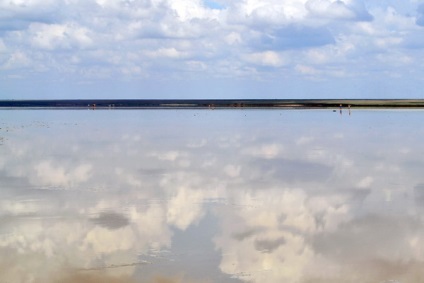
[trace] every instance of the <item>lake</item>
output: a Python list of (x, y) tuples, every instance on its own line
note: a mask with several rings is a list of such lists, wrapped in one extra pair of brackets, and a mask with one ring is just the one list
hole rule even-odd
[(201, 283), (205, 282), (310, 283), (411, 283), (424, 281), (424, 132), (422, 111), (384, 110), (355, 110), (349, 115), (346, 110), (341, 114), (327, 110), (0, 110), (0, 282), (70, 283), (83, 282)]

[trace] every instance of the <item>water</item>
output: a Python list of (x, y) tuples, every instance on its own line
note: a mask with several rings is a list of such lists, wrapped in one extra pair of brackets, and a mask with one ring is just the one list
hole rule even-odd
[(351, 115), (331, 111), (227, 110), (99, 110), (2, 110), (0, 116), (0, 282), (191, 282), (238, 282), (339, 283), (422, 282), (424, 278), (424, 159), (422, 111), (353, 111)]

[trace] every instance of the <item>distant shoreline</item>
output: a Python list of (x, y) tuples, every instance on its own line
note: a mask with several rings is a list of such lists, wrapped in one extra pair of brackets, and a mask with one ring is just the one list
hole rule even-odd
[(263, 108), (286, 109), (321, 109), (346, 107), (357, 108), (424, 108), (424, 99), (73, 99), (67, 99), (65, 100), (0, 100), (0, 109), (9, 108), (39, 108), (78, 109), (146, 109), (170, 109), (181, 108), (185, 109), (198, 108), (214, 109), (239, 108)]

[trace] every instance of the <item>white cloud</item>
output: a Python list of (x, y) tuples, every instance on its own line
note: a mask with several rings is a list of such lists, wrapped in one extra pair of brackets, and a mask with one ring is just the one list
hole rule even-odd
[(384, 64), (401, 67), (406, 65), (410, 65), (414, 63), (411, 57), (401, 53), (388, 53), (386, 54), (379, 54), (377, 57), (378, 61), (379, 60)]
[(175, 11), (179, 19), (183, 21), (189, 21), (193, 19), (218, 19), (218, 11), (214, 10), (206, 9), (203, 6), (202, 1), (198, 0), (169, 0), (169, 4), (171, 9)]
[(90, 176), (93, 167), (89, 164), (82, 164), (77, 166), (73, 168), (67, 168), (60, 166), (53, 165), (51, 160), (42, 161), (35, 166), (35, 178), (34, 182), (42, 184), (44, 186), (61, 186), (66, 187), (77, 184), (87, 181)]
[(134, 247), (134, 244), (137, 240), (131, 228), (127, 227), (117, 230), (111, 230), (97, 226), (90, 230), (87, 234), (83, 241), (83, 245), (87, 245), (96, 254), (102, 254), (100, 253), (111, 254), (117, 251), (128, 250)]
[(23, 52), (18, 51), (10, 54), (9, 58), (7, 58), (5, 62), (1, 67), (3, 69), (20, 69), (28, 67), (32, 65), (32, 62), (30, 58)]
[(115, 172), (118, 178), (122, 179), (123, 183), (127, 183), (129, 185), (133, 187), (142, 187), (142, 183), (139, 178), (136, 178), (138, 177), (126, 172), (121, 168), (117, 168), (116, 167)]
[(234, 45), (242, 43), (242, 36), (238, 33), (234, 32), (230, 32), (225, 38), (226, 42), (230, 45)]
[(181, 152), (177, 151), (170, 151), (166, 152), (158, 153), (153, 153), (150, 155), (155, 156), (156, 156), (161, 160), (171, 161), (175, 161), (181, 156)]
[(272, 51), (267, 51), (263, 52), (250, 54), (246, 56), (247, 61), (251, 62), (255, 64), (272, 67), (279, 67), (283, 66), (285, 62), (281, 55), (276, 52)]
[(348, 8), (343, 1), (319, 0), (309, 0), (306, 4), (306, 6), (311, 13), (318, 16), (323, 17), (335, 18), (346, 19), (354, 19), (355, 15), (353, 11)]
[(373, 179), (371, 176), (367, 176), (362, 179), (360, 180), (359, 181), (357, 185), (359, 188), (365, 188), (370, 187), (371, 183), (372, 185)]
[[(346, 200), (334, 198), (320, 198), (308, 200), (308, 196), (300, 190), (287, 190), (282, 194), (276, 190), (268, 190), (264, 192), (256, 192), (251, 195), (245, 194), (237, 195), (237, 200), (245, 205), (249, 205), (249, 209), (245, 209), (235, 214), (226, 213), (223, 221), (222, 234), (215, 241), (218, 248), (222, 250), (223, 256), (220, 267), (223, 272), (231, 274), (235, 277), (243, 280), (246, 275), (252, 282), (300, 282), (307, 270), (315, 259), (314, 251), (305, 240), (304, 235), (312, 235), (319, 229), (315, 216), (321, 213), (325, 219), (325, 230), (335, 229), (339, 223), (346, 219), (348, 211), (337, 206)], [(252, 199), (261, 201), (252, 203)], [(260, 247), (269, 247), (265, 251)], [(275, 239), (282, 239), (276, 243)]]
[(202, 201), (204, 197), (204, 193), (198, 190), (189, 189), (184, 187), (180, 187), (175, 189), (176, 191), (169, 201), (167, 209), (167, 220), (169, 224), (174, 226), (181, 230), (185, 230), (191, 225), (198, 222), (204, 215), (204, 211), (202, 207)]
[(332, 0), (308, 0), (305, 5), (312, 15), (323, 18), (330, 18), (344, 20), (351, 20), (368, 21), (372, 19), (372, 17), (367, 11), (362, 1), (360, 0), (350, 0), (346, 1)]
[[(15, 0), (0, 3), (0, 64), (6, 78), (12, 76), (35, 82), (50, 84), (52, 73), (71, 85), (74, 81), (86, 81), (97, 87), (107, 84), (117, 84), (128, 87), (128, 82), (145, 86), (150, 84), (154, 90), (163, 89), (163, 93), (175, 93), (169, 90), (182, 80), (195, 85), (202, 81), (226, 79), (238, 84), (238, 79), (246, 79), (249, 83), (271, 82), (275, 84), (294, 85), (299, 78), (298, 73), (309, 72), (300, 66), (308, 66), (314, 74), (301, 77), (304, 82), (310, 79), (326, 83), (329, 88), (333, 79), (345, 78), (346, 82), (371, 75), (380, 77), (389, 66), (383, 60), (389, 54), (399, 54), (405, 61), (415, 62), (422, 57), (418, 47), (423, 46), (421, 24), (423, 8), (415, 1), (388, 4), (357, 0), (290, 0), (282, 2), (275, 0), (200, 1), (178, 0), (124, 1), (81, 1), (77, 0), (43, 1)], [(408, 80), (419, 79), (422, 72), (418, 65), (398, 63), (390, 65), (412, 69)], [(153, 86), (152, 81), (164, 82)], [(213, 88), (208, 88), (206, 92), (214, 93)], [(249, 92), (254, 92), (256, 88), (248, 88)], [(111, 97), (112, 87), (107, 87)], [(400, 78), (404, 72), (398, 71)], [(40, 76), (36, 82), (35, 76)]]
[(245, 154), (257, 157), (268, 159), (272, 159), (277, 157), (284, 152), (283, 150), (283, 146), (279, 144), (272, 143), (270, 144), (265, 144), (253, 147), (248, 147), (242, 151)]
[(224, 172), (230, 177), (234, 178), (239, 176), (240, 175), (241, 167), (239, 166), (229, 164), (224, 167)]
[(298, 22), (306, 16), (306, 11), (304, 5), (305, 1), (301, 0), (290, 0), (283, 3), (279, 1), (269, 0), (264, 1), (246, 0), (234, 2), (229, 11), (229, 22), (233, 21), (243, 23), (248, 23), (255, 26), (258, 25), (260, 26), (266, 24), (281, 24), (293, 22)]
[(162, 48), (160, 49), (152, 52), (148, 52), (147, 55), (153, 57), (164, 57), (168, 58), (177, 59), (187, 57), (187, 54), (184, 52), (178, 51), (177, 49), (173, 48)]
[(303, 65), (297, 65), (295, 68), (298, 72), (304, 75), (318, 75), (320, 72), (316, 69), (312, 67)]
[(87, 29), (73, 24), (62, 25), (54, 24), (44, 24), (34, 23), (29, 26), (29, 34), (31, 45), (36, 48), (51, 50), (58, 49), (86, 48), (92, 45), (92, 40)]

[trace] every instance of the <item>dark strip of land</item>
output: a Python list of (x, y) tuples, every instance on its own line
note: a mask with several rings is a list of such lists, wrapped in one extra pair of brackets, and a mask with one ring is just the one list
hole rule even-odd
[(424, 108), (424, 99), (74, 99), (76, 100), (68, 99), (64, 100), (0, 100), (0, 108), (98, 108), (103, 109), (116, 108), (127, 109), (159, 108), (163, 109), (174, 108), (275, 108), (298, 109), (331, 108), (347, 107), (358, 108)]

